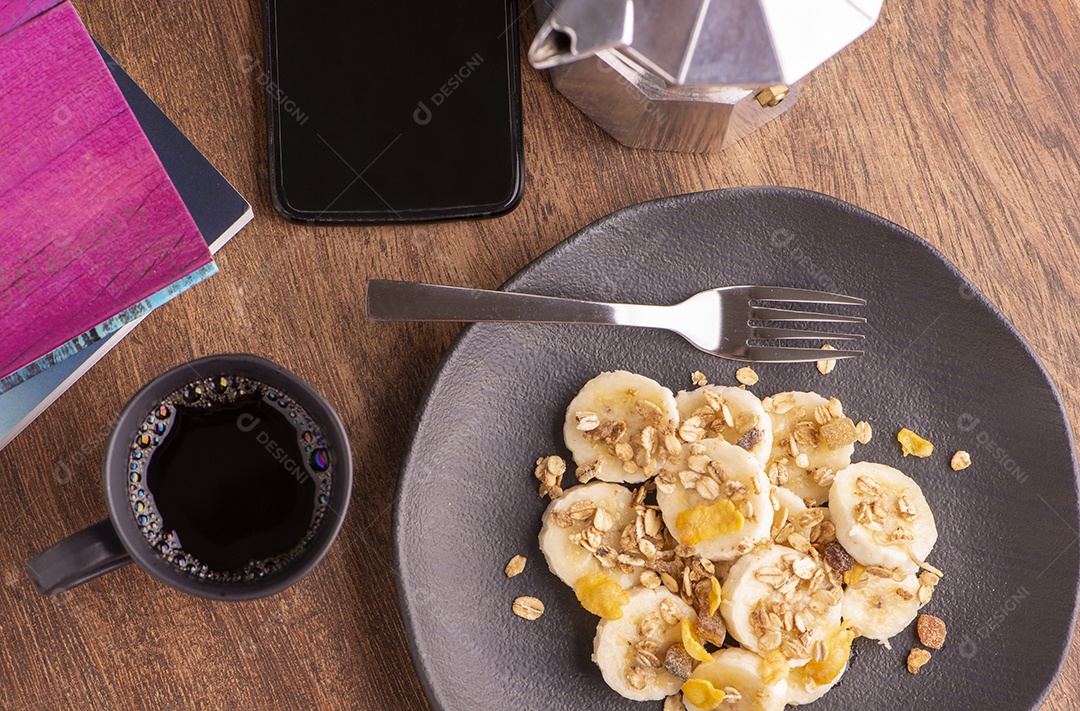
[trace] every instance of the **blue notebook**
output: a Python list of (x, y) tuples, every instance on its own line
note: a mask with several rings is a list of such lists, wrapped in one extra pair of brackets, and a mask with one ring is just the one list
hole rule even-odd
[[(102, 48), (98, 46), (102, 56), (212, 252), (216, 252), (253, 218), (253, 212), (247, 202)], [(0, 394), (0, 449), (5, 446), (137, 325), (144, 315), (102, 339), (87, 346), (25, 381)]]

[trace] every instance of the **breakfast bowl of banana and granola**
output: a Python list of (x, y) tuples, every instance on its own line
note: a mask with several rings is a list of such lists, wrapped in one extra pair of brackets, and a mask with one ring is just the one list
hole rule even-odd
[(866, 298), (865, 356), (831, 361), (824, 343), (818, 364), (743, 364), (707, 357), (672, 334), (633, 329), (545, 324), (483, 324), (466, 327), (444, 357), (421, 404), (399, 480), (394, 513), (395, 566), (408, 639), (429, 699), (437, 709), (772, 711), (803, 705), (816, 709), (1038, 709), (1056, 678), (1074, 630), (1080, 561), (1077, 469), (1071, 429), (1053, 384), (1027, 344), (970, 282), (928, 244), (892, 223), (834, 199), (785, 188), (746, 188), (668, 198), (627, 208), (585, 228), (535, 261), (504, 286), (507, 290), (617, 302), (668, 303), (705, 288), (738, 283), (780, 284), (842, 292)]

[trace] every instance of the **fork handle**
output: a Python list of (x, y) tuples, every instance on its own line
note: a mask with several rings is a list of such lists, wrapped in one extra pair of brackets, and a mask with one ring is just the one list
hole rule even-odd
[(553, 323), (619, 324), (616, 314), (619, 305), (535, 295), (386, 280), (369, 280), (367, 290), (367, 319), (379, 321), (487, 321)]

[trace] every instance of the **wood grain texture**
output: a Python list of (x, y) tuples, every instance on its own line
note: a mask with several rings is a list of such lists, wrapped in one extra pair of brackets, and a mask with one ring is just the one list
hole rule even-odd
[[(6, 495), (0, 526), (0, 695), (10, 707), (427, 709), (404, 637), (392, 571), (390, 506), (405, 438), (422, 390), (457, 328), (448, 324), (367, 324), (362, 307), (365, 281), (373, 276), (492, 288), (576, 229), (615, 209), (653, 197), (728, 186), (780, 183), (829, 193), (896, 221), (928, 239), (971, 277), (1027, 337), (1056, 380), (1073, 422), (1080, 418), (1080, 343), (1073, 310), (1080, 297), (1080, 213), (1074, 191), (1080, 180), (1080, 6), (1070, 0), (1034, 0), (1028, 3), (887, 1), (879, 26), (809, 77), (799, 103), (784, 116), (717, 156), (636, 152), (616, 144), (553, 91), (545, 76), (524, 69), (527, 194), (514, 213), (488, 221), (415, 226), (309, 227), (288, 224), (273, 213), (267, 188), (263, 89), (245, 69), (261, 52), (260, 3), (100, 0), (78, 6), (92, 32), (255, 206), (257, 218), (218, 257), (222, 273), (156, 312), (0, 455), (0, 483)], [(337, 407), (349, 430), (358, 465), (353, 504), (340, 540), (314, 574), (279, 597), (226, 606), (185, 597), (130, 567), (51, 600), (37, 596), (26, 575), (25, 562), (34, 552), (105, 515), (97, 465), (111, 419), (142, 383), (167, 368), (196, 356), (239, 349), (268, 357), (304, 376)], [(1075, 709), (1080, 690), (1080, 646), (1075, 645), (1045, 709)], [(530, 10), (524, 14), (523, 47), (536, 29)], [(70, 479), (53, 473), (61, 461), (77, 472)]]
[(210, 251), (71, 4), (64, 2), (0, 37), (0, 157), (0, 219), (5, 235), (0, 247), (0, 375), (7, 375), (158, 292), (211, 261)]

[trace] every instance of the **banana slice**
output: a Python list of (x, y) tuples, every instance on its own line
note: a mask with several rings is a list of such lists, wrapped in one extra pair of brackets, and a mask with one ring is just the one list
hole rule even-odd
[(849, 418), (844, 417), (840, 402), (834, 398), (830, 400), (812, 392), (783, 392), (767, 398), (762, 404), (771, 417), (773, 432), (772, 452), (766, 468), (771, 482), (788, 488), (804, 499), (811, 499), (820, 504), (828, 499), (830, 476), (850, 464), (856, 438), (854, 425)]
[(679, 419), (673, 393), (650, 378), (625, 371), (603, 372), (586, 383), (568, 406), (564, 426), (564, 440), (581, 472), (578, 479), (583, 482), (594, 477), (607, 482), (641, 483), (650, 477), (666, 457), (663, 441), (665, 434), (673, 433)]
[(750, 452), (763, 465), (767, 462), (772, 448), (772, 424), (759, 399), (750, 391), (738, 388), (715, 385), (706, 385), (696, 389), (680, 391), (675, 398), (680, 418), (680, 436), (687, 442), (711, 438), (721, 438)]
[(779, 486), (774, 488), (774, 529), (782, 528), (786, 522), (793, 519), (808, 508), (802, 498), (789, 489)]
[(832, 681), (822, 684), (817, 682), (805, 671), (806, 667), (800, 667), (793, 670), (787, 680), (787, 703), (796, 706), (806, 705), (819, 699), (835, 686), (849, 667), (846, 662), (838, 674)]
[(681, 543), (694, 546), (698, 555), (713, 560), (730, 560), (749, 549), (754, 542), (768, 538), (774, 517), (769, 495), (771, 487), (757, 460), (745, 450), (720, 439), (708, 439), (685, 446), (680, 468), (669, 463), (657, 480), (657, 499), (665, 524), (672, 536)]
[(847, 670), (850, 660), (851, 644), (857, 634), (845, 623), (829, 633), (821, 645), (815, 658), (806, 665), (792, 669), (788, 675), (787, 704), (804, 705), (819, 699), (836, 684)]
[[(723, 586), (719, 610), (731, 636), (745, 648), (763, 655), (778, 649), (791, 666), (799, 666), (811, 660), (814, 645), (825, 637), (826, 631), (838, 627), (840, 623), (842, 591), (837, 578), (827, 574), (823, 563), (814, 556), (785, 546), (774, 545), (770, 548), (754, 550), (740, 558), (730, 571)], [(806, 550), (813, 551), (807, 543)]]
[(681, 639), (680, 620), (685, 619), (696, 621), (696, 614), (692, 608), (665, 588), (651, 589), (640, 588), (631, 592), (628, 604), (623, 607), (623, 616), (616, 620), (601, 620), (597, 626), (592, 657), (608, 686), (625, 698), (641, 701), (662, 699), (677, 692), (682, 684), (681, 680), (667, 671), (663, 664), (668, 648)]
[[(726, 648), (713, 654), (713, 661), (698, 665), (684, 687), (683, 698), (687, 711), (778, 711), (784, 708), (787, 691), (787, 682), (782, 678), (774, 684), (766, 684), (761, 673), (763, 661), (757, 654), (738, 648)], [(722, 700), (717, 700), (718, 692), (723, 692)], [(694, 704), (695, 699), (703, 705)]]
[(636, 513), (632, 505), (633, 493), (621, 485), (601, 482), (593, 482), (570, 488), (550, 503), (543, 516), (543, 523), (539, 538), (540, 547), (552, 572), (571, 587), (585, 575), (604, 572), (625, 588), (633, 587), (640, 576), (636, 573), (625, 573), (615, 565), (615, 554), (604, 555), (605, 551), (619, 552), (622, 529), (636, 521)]
[(918, 484), (900, 471), (882, 464), (858, 462), (837, 473), (829, 495), (829, 505), (838, 540), (857, 561), (865, 565), (898, 568), (910, 573), (916, 572), (919, 566), (915, 559), (925, 561), (938, 537), (934, 516)]
[(916, 574), (905, 575), (902, 570), (898, 574), (885, 568), (871, 567), (859, 571), (858, 579), (846, 588), (841, 605), (841, 614), (845, 621), (850, 622), (859, 635), (881, 641), (885, 641), (902, 631), (916, 618), (920, 605), (918, 597), (919, 582)]

